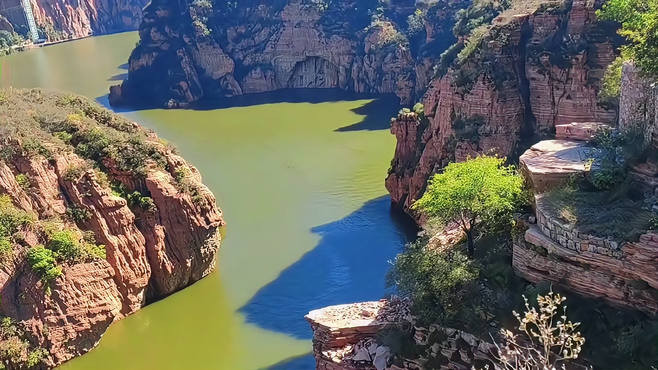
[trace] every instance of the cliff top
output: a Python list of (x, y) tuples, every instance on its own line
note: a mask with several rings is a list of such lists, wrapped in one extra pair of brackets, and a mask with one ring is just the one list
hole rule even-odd
[(309, 312), (305, 317), (309, 321), (328, 327), (335, 327), (344, 328), (357, 327), (387, 323), (398, 322), (406, 319), (410, 315), (408, 301), (395, 298), (391, 300), (383, 299), (379, 301), (362, 302), (358, 303), (331, 306)]

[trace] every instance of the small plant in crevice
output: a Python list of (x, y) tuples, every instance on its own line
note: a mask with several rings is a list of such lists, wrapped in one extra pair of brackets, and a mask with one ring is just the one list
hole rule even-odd
[(183, 193), (190, 195), (192, 201), (195, 205), (199, 206), (203, 206), (206, 202), (205, 198), (201, 195), (198, 184), (194, 180), (190, 178), (191, 174), (187, 168), (181, 167), (175, 171), (174, 179), (178, 190)]
[(21, 173), (20, 173), (15, 176), (15, 179), (18, 185), (25, 191), (29, 190), (32, 186), (30, 178), (25, 175)]

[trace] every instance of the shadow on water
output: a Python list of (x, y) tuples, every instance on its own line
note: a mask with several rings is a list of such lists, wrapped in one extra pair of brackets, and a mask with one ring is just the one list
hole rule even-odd
[[(116, 68), (126, 70), (130, 69), (129, 68), (129, 64), (127, 63), (125, 63), (120, 65)], [(127, 76), (126, 77), (127, 79)]]
[(384, 196), (365, 203), (361, 208), (340, 220), (312, 228), (312, 232), (321, 236), (318, 245), (285, 270), (273, 281), (259, 290), (251, 300), (238, 311), (245, 315), (248, 322), (267, 330), (283, 333), (298, 339), (306, 340), (312, 338), (312, 332), (309, 325), (303, 318), (309, 311), (331, 305), (381, 299), (385, 293), (385, 276), (390, 267), (389, 261), (402, 251), (404, 244), (414, 236), (417, 229), (410, 227), (407, 217), (391, 209), (389, 196)]
[(127, 72), (125, 73), (118, 74), (113, 76), (106, 80), (109, 81), (122, 81), (128, 77), (128, 73)]
[[(185, 109), (202, 111), (270, 104), (287, 103), (307, 103), (316, 104), (334, 102), (374, 99), (360, 107), (351, 110), (365, 118), (359, 122), (335, 130), (341, 132), (367, 130), (382, 130), (390, 128), (390, 118), (396, 115), (400, 107), (399, 100), (394, 94), (366, 94), (336, 89), (282, 89), (277, 91), (261, 93), (241, 95), (233, 97), (221, 97), (204, 99), (194, 103)], [(110, 107), (107, 94), (94, 99), (100, 104), (119, 113), (125, 113), (143, 110), (161, 108), (145, 105), (141, 106), (137, 105), (126, 107)], [(127, 77), (126, 72), (112, 77), (107, 81), (120, 81)]]
[(315, 369), (316, 362), (314, 357), (310, 354), (303, 356), (287, 359), (278, 363), (261, 370), (311, 370)]

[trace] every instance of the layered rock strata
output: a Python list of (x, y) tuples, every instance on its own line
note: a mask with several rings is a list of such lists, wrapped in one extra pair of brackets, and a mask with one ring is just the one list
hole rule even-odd
[(31, 0), (34, 17), (38, 25), (42, 25), (43, 29), (55, 31), (50, 34), (46, 33), (48, 37), (74, 38), (132, 30), (136, 30), (141, 22), (142, 14), (142, 8), (149, 2), (145, 0), (119, 0), (115, 1), (101, 0), (84, 0), (75, 2), (64, 0), (47, 1), (43, 0)]
[(623, 242), (609, 238), (601, 238), (579, 232), (574, 226), (546, 215), (538, 201), (537, 212), (537, 225), (530, 225), (523, 236), (515, 240), (513, 250), (513, 265), (517, 274), (532, 282), (547, 281), (559, 284), (585, 296), (604, 299), (615, 305), (623, 305), (654, 314), (658, 313), (658, 235), (653, 233), (642, 234), (638, 242)]
[(597, 22), (595, 18), (595, 9), (601, 2), (575, 0), (562, 7), (557, 4), (528, 13), (509, 11), (495, 19), (491, 28), (474, 53), (431, 82), (422, 100), (424, 111), (420, 116), (409, 114), (402, 115), (392, 122), (391, 131), (397, 138), (397, 147), (386, 184), (395, 205), (409, 212), (410, 205), (424, 193), (428, 178), (452, 161), (461, 161), (481, 153), (495, 153), (502, 156), (516, 155), (520, 144), (537, 136), (550, 135), (557, 125), (569, 125), (574, 122), (598, 122), (611, 125), (616, 118), (615, 110), (608, 110), (597, 103), (600, 81), (605, 69), (614, 59), (614, 26)]
[(408, 36), (407, 18), (414, 14), (415, 2), (404, 0), (392, 1), (375, 17), (380, 2), (344, 0), (327, 2), (281, 1), (271, 2), (243, 1), (236, 7), (221, 1), (210, 3), (182, 3), (169, 0), (154, 0), (146, 7), (140, 31), (140, 42), (130, 55), (128, 79), (119, 86), (111, 87), (110, 104), (144, 103), (173, 108), (186, 105), (204, 98), (224, 97), (289, 88), (337, 88), (361, 93), (396, 94), (403, 104), (413, 103), (421, 95), (432, 75), (435, 60), (454, 40), (451, 31), (453, 14), (462, 6), (463, 1), (440, 2), (424, 11), (424, 29), (414, 30), (414, 36)]
[[(31, 216), (31, 228), (21, 228), (7, 239), (0, 232), (0, 241), (12, 240), (11, 253), (0, 251), (0, 314), (16, 322), (30, 347), (46, 349), (42, 365), (52, 367), (92, 349), (112, 323), (140, 309), (150, 300), (164, 297), (191, 284), (209, 274), (215, 266), (215, 258), (221, 242), (220, 229), (224, 224), (221, 211), (217, 208), (213, 194), (202, 183), (198, 171), (174, 153), (153, 134), (108, 112), (83, 98), (32, 91), (4, 90), (1, 113), (3, 136), (0, 143), (0, 196), (8, 197), (12, 208)], [(47, 282), (26, 259), (27, 251), (43, 243), (51, 249), (51, 235), (58, 230), (67, 230), (82, 243), (103, 244), (106, 258), (92, 257), (57, 260), (62, 275)], [(106, 127), (115, 127), (114, 138), (129, 132), (134, 147), (109, 146), (106, 153), (124, 153), (107, 155), (101, 158), (103, 170), (93, 169), (82, 156), (91, 145), (106, 145), (99, 141), (75, 144), (78, 136), (88, 132), (100, 139)], [(33, 117), (43, 125), (58, 124), (70, 131), (58, 131), (52, 136), (42, 136), (40, 146), (29, 137), (15, 136), (13, 128), (34, 127), (26, 120), (14, 127), (26, 105), (30, 107)], [(151, 152), (143, 171), (131, 172), (121, 160), (128, 158), (137, 162), (140, 149)], [(68, 104), (87, 113), (64, 115)], [(108, 177), (125, 192), (121, 197), (109, 186)], [(77, 146), (74, 151), (56, 138), (61, 137)], [(8, 369), (21, 367), (10, 362)]]
[[(366, 302), (328, 307), (310, 312), (306, 317), (314, 331), (313, 352), (316, 359), (316, 369), (323, 370), (400, 370), (404, 369), (417, 370), (429, 368), (445, 370), (469, 370), (474, 366), (478, 368), (495, 368), (492, 361), (495, 346), (458, 330), (443, 328), (433, 325), (427, 328), (413, 326), (413, 319), (409, 314), (407, 303), (394, 298), (390, 301)], [(380, 336), (391, 330), (401, 330), (407, 333), (420, 355), (412, 359), (391, 353), (390, 349), (380, 342)]]

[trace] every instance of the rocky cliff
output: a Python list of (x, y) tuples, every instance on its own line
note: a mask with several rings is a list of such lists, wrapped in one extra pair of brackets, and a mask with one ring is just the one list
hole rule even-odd
[(408, 211), (410, 204), (424, 193), (428, 178), (451, 161), (461, 161), (478, 153), (493, 151), (502, 156), (519, 155), (519, 147), (539, 136), (546, 136), (555, 133), (555, 126), (575, 122), (593, 122), (612, 123), (616, 117), (615, 110), (599, 104), (597, 98), (601, 79), (605, 69), (615, 58), (615, 26), (595, 21), (595, 10), (601, 2), (590, 0), (548, 1), (518, 9), (512, 8), (502, 13), (481, 34), (474, 33), (447, 70), (433, 79), (422, 99), (423, 111), (405, 113), (392, 121), (391, 132), (397, 137), (397, 147), (386, 184), (394, 204)]
[(149, 2), (145, 0), (84, 0), (80, 1), (58, 0), (51, 1), (39, 0), (31, 0), (35, 20), (49, 39), (53, 40), (65, 38), (75, 38), (108, 33), (138, 29), (142, 16), (142, 8)]
[(336, 88), (363, 93), (395, 93), (403, 104), (411, 103), (421, 96), (433, 72), (433, 65), (440, 55), (455, 39), (451, 31), (454, 13), (467, 2), (459, 0), (442, 1), (429, 5), (408, 0), (387, 1), (369, 0), (365, 1), (343, 0), (319, 1), (242, 1), (237, 5), (229, 1), (188, 1), (154, 0), (145, 8), (143, 21), (140, 27), (140, 42), (131, 54), (128, 80), (110, 90), (110, 104), (144, 103), (170, 107), (184, 106), (204, 98), (214, 98), (269, 91), (287, 88)]
[(0, 90), (0, 259), (0, 318), (3, 324), (0, 330), (0, 364), (10, 369), (40, 366), (52, 367), (93, 348), (110, 324), (138, 310), (150, 301), (166, 296), (195, 282), (212, 271), (221, 240), (220, 229), (224, 222), (213, 195), (202, 183), (198, 171), (174, 153), (166, 143), (136, 124), (124, 120), (85, 98), (71, 95), (46, 93), (39, 90), (10, 90)]

